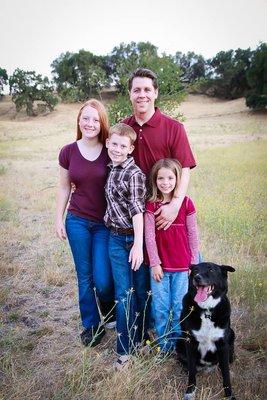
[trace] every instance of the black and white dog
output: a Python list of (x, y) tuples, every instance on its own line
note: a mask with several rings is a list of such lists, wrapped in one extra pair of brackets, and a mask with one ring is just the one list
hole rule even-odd
[(177, 352), (179, 360), (188, 368), (188, 384), (184, 400), (191, 400), (195, 398), (196, 386), (196, 377), (197, 367), (208, 367), (218, 363), (222, 374), (224, 391), (227, 399), (235, 400), (231, 387), (230, 379), (229, 364), (233, 361), (234, 353), (234, 343), (235, 335), (230, 326), (230, 318), (231, 310), (229, 301), (226, 295), (228, 287), (227, 282), (227, 273), (236, 271), (232, 266), (218, 265), (212, 263), (204, 262), (197, 265), (192, 265), (189, 280), (189, 289), (183, 300), (183, 307), (181, 315), (181, 328), (183, 332), (183, 338), (177, 341)]

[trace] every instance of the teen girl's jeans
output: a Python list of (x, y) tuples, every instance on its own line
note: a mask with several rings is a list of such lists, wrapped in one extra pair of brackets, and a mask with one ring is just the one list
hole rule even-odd
[(103, 223), (94, 221), (80, 217), (68, 212), (66, 219), (66, 230), (74, 261), (77, 273), (79, 296), (79, 304), (82, 322), (84, 328), (97, 327), (100, 322), (100, 317), (96, 300), (96, 294), (102, 302), (110, 302), (114, 300), (114, 285), (108, 253), (108, 249), (109, 231)]
[(111, 232), (109, 243), (109, 254), (111, 262), (115, 288), (116, 310), (117, 334), (117, 353), (121, 355), (128, 354), (132, 352), (137, 344), (147, 338), (147, 332), (149, 321), (149, 303), (150, 295), (149, 291), (150, 287), (149, 280), (149, 267), (142, 264), (137, 272), (131, 269), (131, 265), (128, 261), (129, 255), (134, 239), (134, 235), (124, 235)]
[(180, 320), (180, 316), (182, 308), (182, 300), (188, 289), (188, 272), (164, 272), (163, 279), (159, 282), (155, 281), (151, 274), (152, 305), (153, 315), (155, 324), (155, 328), (157, 336), (157, 342), (162, 352), (168, 352), (174, 349), (177, 341), (181, 335)]

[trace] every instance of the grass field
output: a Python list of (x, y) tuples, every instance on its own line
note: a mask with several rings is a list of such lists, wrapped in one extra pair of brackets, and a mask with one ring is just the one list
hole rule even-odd
[[(108, 332), (100, 346), (92, 350), (83, 348), (79, 341), (80, 323), (77, 302), (76, 279), (68, 245), (60, 243), (55, 237), (53, 220), (58, 172), (57, 155), (60, 148), (75, 139), (75, 122), (79, 105), (59, 105), (53, 114), (34, 118), (27, 117), (23, 114), (16, 115), (9, 101), (0, 102), (0, 130), (1, 134), (0, 157), (0, 176), (1, 184), (0, 207), (1, 262), (0, 279), (0, 352), (1, 356), (0, 379), (0, 399), (7, 400), (37, 399), (132, 400), (146, 399), (182, 400), (187, 378), (174, 358), (159, 361), (155, 356), (137, 357), (131, 369), (122, 373), (115, 372), (111, 365), (115, 359), (115, 332)], [(247, 110), (242, 99), (231, 101), (217, 101), (201, 96), (189, 96), (179, 109), (186, 117), (185, 124), (199, 165), (191, 174), (190, 193), (197, 206), (201, 238), (201, 249), (206, 260), (232, 265), (237, 269), (230, 277), (230, 296), (233, 310), (232, 323), (236, 332), (236, 360), (232, 367), (234, 392), (239, 400), (264, 400), (266, 391), (264, 365), (266, 345), (264, 302), (264, 268), (266, 264), (266, 141), (267, 121), (266, 114), (254, 114)], [(200, 374), (198, 378), (198, 400), (223, 399), (220, 381), (220, 375), (218, 371), (208, 376)]]

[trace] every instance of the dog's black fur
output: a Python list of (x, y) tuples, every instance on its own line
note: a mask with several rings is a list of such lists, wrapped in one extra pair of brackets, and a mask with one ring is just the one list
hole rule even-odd
[(180, 320), (183, 337), (177, 341), (177, 350), (178, 358), (188, 370), (188, 384), (184, 400), (190, 400), (195, 398), (196, 386), (196, 377), (197, 367), (206, 367), (214, 365), (218, 363), (221, 370), (225, 395), (227, 399), (235, 400), (231, 387), (229, 365), (233, 360), (234, 354), (234, 343), (235, 335), (230, 326), (230, 318), (231, 310), (229, 301), (226, 295), (228, 287), (227, 282), (227, 273), (235, 271), (234, 267), (205, 262), (190, 267), (191, 271), (189, 279), (189, 289), (183, 300), (183, 307)]

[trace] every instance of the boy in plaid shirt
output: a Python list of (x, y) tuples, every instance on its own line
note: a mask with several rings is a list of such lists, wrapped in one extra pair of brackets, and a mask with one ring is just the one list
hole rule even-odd
[(111, 162), (109, 166), (111, 170), (106, 184), (105, 191), (107, 203), (107, 208), (104, 218), (105, 224), (110, 230), (109, 254), (111, 262), (115, 286), (117, 333), (117, 352), (119, 356), (116, 365), (119, 370), (129, 361), (129, 356), (137, 344), (147, 339), (148, 317), (144, 313), (147, 307), (149, 286), (149, 268), (143, 264), (143, 215), (145, 208), (145, 176), (138, 166), (136, 166), (133, 157), (129, 156), (134, 149), (134, 142), (136, 138), (136, 132), (130, 127), (122, 122), (111, 127), (106, 144)]

